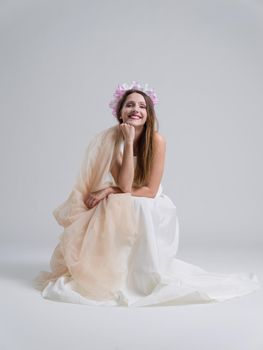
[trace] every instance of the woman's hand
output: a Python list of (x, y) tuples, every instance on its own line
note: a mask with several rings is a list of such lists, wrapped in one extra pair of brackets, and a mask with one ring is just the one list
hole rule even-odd
[(87, 197), (84, 202), (86, 206), (90, 209), (94, 207), (103, 199), (108, 196), (109, 192), (110, 194), (109, 188), (106, 188), (104, 189), (89, 193)]
[(127, 141), (133, 142), (135, 137), (135, 129), (133, 125), (127, 123), (123, 123), (119, 125), (121, 130), (124, 137), (124, 140)]

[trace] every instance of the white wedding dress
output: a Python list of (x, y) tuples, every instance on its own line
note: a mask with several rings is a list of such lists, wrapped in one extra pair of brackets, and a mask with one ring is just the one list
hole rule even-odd
[[(261, 288), (257, 276), (252, 273), (242, 273), (224, 274), (208, 272), (201, 268), (183, 261), (176, 258), (179, 240), (179, 224), (175, 205), (168, 196), (163, 193), (162, 185), (160, 185), (159, 190), (155, 198), (138, 197), (132, 196), (132, 202), (134, 206), (136, 218), (134, 223), (137, 234), (137, 238), (130, 251), (128, 256), (125, 278), (110, 300), (96, 300), (83, 295), (80, 288), (69, 273), (65, 273), (56, 279), (48, 282), (42, 290), (42, 297), (58, 301), (98, 306), (127, 306), (132, 307), (156, 305), (177, 305), (199, 303), (219, 302), (251, 293)], [(113, 178), (109, 174), (109, 181), (116, 185)]]
[[(164, 192), (161, 183), (157, 195), (153, 198), (131, 196), (130, 194), (111, 194), (93, 209), (89, 210), (83, 205), (80, 193), (83, 189), (80, 185), (76, 186), (66, 202), (57, 209), (55, 216), (58, 221), (65, 229), (53, 254), (50, 264), (53, 270), (53, 274), (42, 270), (35, 280), (35, 287), (39, 289), (44, 298), (64, 302), (101, 306), (127, 306), (132, 307), (152, 305), (174, 305), (200, 303), (218, 302), (248, 294), (262, 288), (255, 273), (238, 273), (226, 274), (209, 272), (199, 267), (176, 258), (179, 240), (179, 223), (175, 205)], [(94, 164), (94, 159), (103, 159), (103, 155), (108, 151), (112, 143), (113, 127), (107, 133), (101, 134), (101, 141), (97, 135), (98, 142), (103, 145), (101, 151), (96, 153), (97, 147), (95, 143), (87, 154), (87, 159), (94, 158), (82, 167), (82, 174), (78, 181), (85, 178), (91, 179), (93, 174), (86, 171), (93, 163), (97, 170), (102, 163)], [(117, 186), (114, 179), (109, 171), (105, 171), (107, 177), (102, 180), (109, 185)], [(106, 153), (105, 158), (105, 170), (109, 169), (108, 157)], [(105, 135), (109, 135), (108, 140)], [(118, 279), (119, 274), (122, 278)]]

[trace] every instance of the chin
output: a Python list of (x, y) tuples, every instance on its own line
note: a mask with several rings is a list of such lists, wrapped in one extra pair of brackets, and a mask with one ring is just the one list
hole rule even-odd
[(140, 119), (135, 120), (137, 119), (129, 119), (125, 122), (130, 123), (138, 125), (142, 125), (145, 124), (146, 120)]
[(142, 126), (146, 123), (139, 121), (130, 121), (126, 122), (134, 126)]

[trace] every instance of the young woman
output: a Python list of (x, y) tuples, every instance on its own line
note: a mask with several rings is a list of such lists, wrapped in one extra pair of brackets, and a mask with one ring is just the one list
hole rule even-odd
[(51, 272), (42, 271), (36, 279), (37, 285), (42, 292), (43, 297), (54, 300), (92, 305), (133, 306), (156, 305), (170, 305), (196, 303), (216, 302), (247, 294), (260, 288), (257, 276), (249, 273), (229, 274), (210, 273), (196, 266), (175, 258), (178, 249), (179, 225), (175, 204), (163, 192), (161, 181), (164, 169), (166, 141), (158, 131), (154, 106), (157, 101), (156, 95), (152, 89), (134, 82), (130, 86), (126, 84), (120, 85), (115, 92), (114, 99), (110, 104), (118, 124), (96, 135), (90, 143), (86, 151), (77, 180), (67, 200), (52, 212), (59, 224), (65, 228), (51, 258)]
[[(111, 172), (118, 187), (116, 188), (109, 187), (94, 193), (90, 193), (86, 201), (88, 208), (98, 204), (100, 200), (112, 193), (128, 192), (135, 196), (154, 198), (158, 191), (163, 173), (165, 153), (165, 140), (155, 129), (157, 121), (152, 101), (150, 97), (141, 90), (131, 89), (126, 91), (122, 97), (118, 102), (116, 113), (117, 119), (119, 123), (120, 134), (123, 139), (124, 150), (121, 152), (116, 151), (112, 162)], [(137, 161), (137, 168), (134, 163), (134, 157)]]

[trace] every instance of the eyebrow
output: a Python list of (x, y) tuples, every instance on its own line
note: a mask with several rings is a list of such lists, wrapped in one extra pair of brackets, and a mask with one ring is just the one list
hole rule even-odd
[[(129, 102), (135, 103), (135, 101), (131, 100), (130, 100), (125, 103), (131, 103)], [(146, 103), (142, 101), (141, 101), (138, 103), (146, 105)]]

